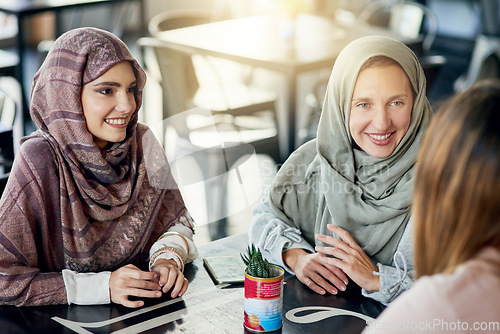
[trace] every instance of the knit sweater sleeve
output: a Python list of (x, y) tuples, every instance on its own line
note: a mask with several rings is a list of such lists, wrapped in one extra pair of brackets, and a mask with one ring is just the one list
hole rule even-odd
[(412, 287), (415, 277), (413, 261), (412, 228), (412, 219), (410, 219), (404, 232), (392, 261), (391, 265), (384, 265), (378, 262), (378, 272), (373, 273), (380, 276), (380, 291), (368, 291), (363, 288), (362, 292), (363, 295), (378, 301), (386, 305), (390, 303), (402, 293)]
[(267, 259), (272, 263), (279, 265), (286, 269), (289, 273), (293, 274), (293, 272), (284, 262), (282, 256), (282, 252), (289, 249), (298, 248), (302, 248), (309, 252), (314, 252), (314, 248), (304, 238), (300, 229), (294, 227), (279, 219), (269, 206), (269, 192), (267, 191), (263, 198), (253, 209), (253, 215), (249, 232), (249, 242), (254, 244), (261, 249), (263, 257)]

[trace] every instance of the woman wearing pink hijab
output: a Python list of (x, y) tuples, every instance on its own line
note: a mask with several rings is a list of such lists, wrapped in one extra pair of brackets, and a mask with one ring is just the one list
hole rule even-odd
[(139, 307), (145, 304), (140, 298), (156, 298), (170, 291), (172, 297), (180, 296), (187, 290), (188, 282), (183, 273), (184, 264), (196, 258), (197, 252), (192, 239), (194, 224), (174, 181), (162, 149), (147, 126), (138, 123), (138, 114), (142, 101), (142, 92), (146, 79), (145, 73), (123, 42), (111, 33), (95, 28), (80, 28), (68, 32), (59, 37), (35, 77), (32, 88), (30, 110), (32, 118), (39, 130), (24, 138), (0, 203), (0, 304), (24, 305), (117, 303), (129, 307)]

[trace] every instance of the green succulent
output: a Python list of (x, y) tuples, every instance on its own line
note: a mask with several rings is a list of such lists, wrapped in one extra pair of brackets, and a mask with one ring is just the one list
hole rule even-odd
[(262, 257), (261, 251), (253, 245), (247, 247), (247, 252), (246, 256), (242, 254), (240, 254), (243, 261), (247, 267), (247, 273), (251, 276), (262, 278), (268, 278), (272, 277), (271, 274), (270, 266), (268, 261)]

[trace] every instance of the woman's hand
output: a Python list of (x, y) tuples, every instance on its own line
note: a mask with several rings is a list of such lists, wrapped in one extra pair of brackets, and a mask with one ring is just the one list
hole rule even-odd
[(133, 301), (129, 300), (129, 296), (133, 296), (141, 298), (157, 298), (162, 296), (161, 288), (158, 282), (158, 273), (143, 271), (131, 264), (129, 264), (111, 273), (109, 285), (110, 293), (110, 298), (112, 302), (133, 308), (142, 307), (145, 303), (141, 300)]
[(152, 271), (158, 274), (159, 278), (159, 285), (161, 286), (164, 293), (168, 292), (172, 288), (171, 297), (174, 298), (182, 296), (186, 292), (188, 285), (189, 281), (185, 278), (181, 270), (177, 267), (177, 263), (172, 259), (157, 259)]
[(320, 260), (323, 255), (316, 253), (311, 254), (302, 249), (291, 249), (283, 253), (283, 260), (294, 272), (299, 280), (304, 284), (317, 293), (323, 295), (327, 292), (337, 295), (338, 289), (344, 291), (348, 281), (346, 275), (338, 268), (336, 266), (324, 263)]
[[(379, 291), (380, 287), (380, 277), (372, 273), (379, 270), (361, 248), (354, 240), (346, 230), (332, 224), (328, 224), (326, 228), (341, 238), (340, 239), (330, 236), (316, 234), (316, 239), (326, 244), (334, 246), (332, 247), (315, 246), (317, 252), (322, 253), (320, 260), (325, 265), (335, 266), (339, 268), (361, 287), (369, 291)], [(328, 257), (322, 254), (332, 255), (333, 257)]]

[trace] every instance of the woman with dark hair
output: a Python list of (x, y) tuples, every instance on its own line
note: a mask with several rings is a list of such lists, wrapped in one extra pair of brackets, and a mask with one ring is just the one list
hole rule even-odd
[(386, 309), (375, 323), (368, 328), (368, 333), (500, 333), (500, 156), (500, 81), (484, 81), (476, 84), (469, 90), (452, 98), (439, 110), (424, 139), (418, 158), (418, 166), (413, 205), (416, 274), (418, 278), (414, 286)]
[(23, 139), (5, 190), (0, 201), (0, 304), (24, 305), (117, 303), (129, 307), (139, 307), (145, 304), (140, 298), (157, 298), (171, 290), (171, 297), (183, 295), (189, 283), (183, 274), (184, 264), (196, 258), (197, 252), (192, 240), (194, 224), (173, 179), (164, 151), (147, 126), (138, 123), (138, 114), (142, 101), (142, 91), (146, 81), (145, 73), (123, 42), (111, 33), (95, 28), (80, 28), (67, 32), (58, 38), (35, 77), (32, 88), (30, 110), (32, 118), (39, 130)]

